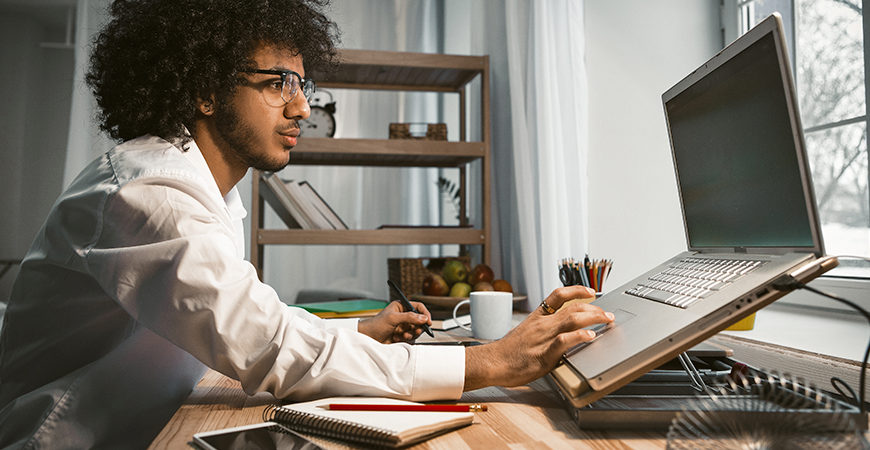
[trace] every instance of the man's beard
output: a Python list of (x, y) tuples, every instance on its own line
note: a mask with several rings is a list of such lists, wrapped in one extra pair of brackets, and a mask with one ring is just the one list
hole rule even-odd
[(228, 160), (237, 160), (248, 166), (261, 171), (278, 172), (289, 164), (289, 158), (285, 161), (271, 158), (264, 152), (259, 152), (256, 145), (255, 132), (239, 116), (231, 105), (225, 103), (225, 107), (215, 113), (215, 122), (219, 135), (230, 147), (219, 146), (224, 158)]

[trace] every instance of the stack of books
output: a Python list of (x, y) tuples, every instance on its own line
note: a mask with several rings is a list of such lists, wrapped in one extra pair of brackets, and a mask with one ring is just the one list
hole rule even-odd
[(307, 181), (283, 181), (275, 173), (262, 173), (260, 180), (260, 189), (261, 195), (272, 207), (289, 228), (340, 230), (348, 230), (347, 226)]

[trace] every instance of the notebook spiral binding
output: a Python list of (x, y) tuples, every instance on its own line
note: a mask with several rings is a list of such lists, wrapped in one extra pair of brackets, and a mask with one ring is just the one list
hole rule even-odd
[(388, 446), (397, 442), (397, 438), (387, 430), (333, 418), (318, 416), (299, 411), (284, 408), (279, 405), (269, 405), (263, 412), (263, 421), (273, 421), (284, 425), (298, 432), (311, 434), (334, 439), (354, 442), (376, 446)]

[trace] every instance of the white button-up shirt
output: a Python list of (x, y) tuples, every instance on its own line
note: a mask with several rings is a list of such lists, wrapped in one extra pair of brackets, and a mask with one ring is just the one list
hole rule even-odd
[(0, 448), (26, 446), (41, 448), (146, 447), (165, 425), (209, 367), (240, 381), (246, 393), (267, 391), (282, 399), (298, 400), (337, 395), (387, 396), (415, 400), (452, 399), (460, 397), (464, 381), (464, 349), (400, 344), (384, 345), (356, 331), (356, 321), (326, 321), (281, 302), (273, 289), (259, 281), (253, 266), (244, 260), (242, 223), (245, 212), (236, 188), (223, 198), (202, 155), (193, 141), (186, 152), (160, 138), (147, 136), (126, 142), (91, 163), (59, 198), (21, 265), (6, 312), (0, 338)]

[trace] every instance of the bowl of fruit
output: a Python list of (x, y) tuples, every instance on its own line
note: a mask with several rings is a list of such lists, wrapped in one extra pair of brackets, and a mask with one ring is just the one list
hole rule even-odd
[[(421, 293), (410, 295), (412, 300), (419, 301), (429, 306), (444, 308), (452, 308), (461, 301), (469, 298), (470, 293), (474, 291), (500, 291), (513, 293), (513, 289), (509, 282), (503, 279), (496, 279), (493, 271), (487, 264), (478, 264), (470, 269), (460, 260), (450, 260), (444, 266), (440, 274), (436, 273), (429, 273), (423, 280)], [(514, 294), (514, 302), (524, 301), (528, 296)]]

